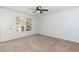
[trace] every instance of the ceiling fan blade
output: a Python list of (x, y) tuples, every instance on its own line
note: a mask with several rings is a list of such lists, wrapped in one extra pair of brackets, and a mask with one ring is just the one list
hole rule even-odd
[(48, 9), (39, 9), (42, 11), (48, 11)]
[(44, 14), (42, 13), (44, 12), (40, 11), (41, 14)]

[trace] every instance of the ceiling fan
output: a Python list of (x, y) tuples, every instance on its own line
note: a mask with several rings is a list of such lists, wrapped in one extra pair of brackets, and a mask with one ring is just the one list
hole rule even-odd
[(43, 14), (44, 11), (48, 11), (48, 9), (43, 9), (42, 6), (38, 6), (34, 9), (31, 10), (34, 10), (33, 13), (42, 14)]

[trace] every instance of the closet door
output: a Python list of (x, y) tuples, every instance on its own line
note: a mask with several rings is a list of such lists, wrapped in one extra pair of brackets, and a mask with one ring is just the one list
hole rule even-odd
[(9, 16), (0, 16), (1, 20), (1, 41), (5, 41), (13, 39), (12, 38), (12, 32), (11, 21), (11, 17)]

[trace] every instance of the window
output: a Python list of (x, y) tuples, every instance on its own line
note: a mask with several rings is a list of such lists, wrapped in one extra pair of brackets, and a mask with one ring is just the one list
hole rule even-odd
[(24, 31), (24, 26), (23, 19), (19, 18), (21, 17), (16, 17), (16, 31), (19, 32)]
[(32, 19), (28, 18), (26, 20), (26, 31), (28, 31), (32, 30)]

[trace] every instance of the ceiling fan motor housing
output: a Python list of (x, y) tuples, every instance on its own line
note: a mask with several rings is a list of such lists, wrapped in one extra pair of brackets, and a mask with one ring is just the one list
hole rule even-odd
[(41, 6), (39, 6), (35, 8), (38, 10), (41, 10)]

